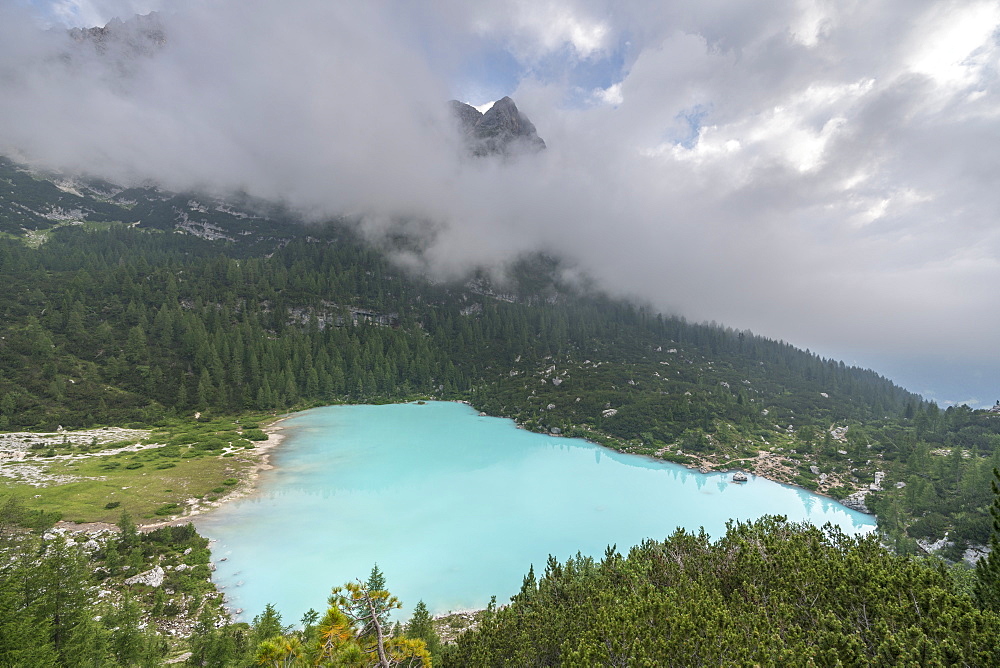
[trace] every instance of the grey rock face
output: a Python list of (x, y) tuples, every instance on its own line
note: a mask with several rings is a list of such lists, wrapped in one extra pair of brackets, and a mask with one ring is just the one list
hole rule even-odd
[(145, 15), (137, 15), (125, 21), (115, 18), (104, 27), (76, 28), (69, 31), (70, 36), (78, 43), (92, 46), (98, 54), (121, 57), (150, 56), (164, 46), (167, 40), (163, 24), (159, 15), (155, 11)]
[(869, 514), (873, 514), (871, 510), (866, 506), (865, 500), (869, 490), (861, 490), (848, 496), (840, 502), (841, 504), (850, 509)]
[(165, 572), (161, 566), (157, 566), (150, 570), (128, 578), (123, 582), (127, 585), (140, 584), (154, 587), (158, 587), (162, 585), (165, 577)]
[(452, 110), (466, 139), (470, 152), (476, 156), (499, 155), (507, 156), (519, 153), (533, 153), (545, 148), (545, 143), (538, 135), (535, 127), (528, 118), (519, 111), (511, 98), (505, 97), (498, 101), (483, 115), (473, 107), (455, 100), (451, 101)]
[(455, 100), (451, 100), (450, 104), (452, 108), (452, 112), (459, 122), (460, 127), (467, 136), (471, 137), (474, 133), (477, 124), (483, 115), (479, 110), (472, 106)]

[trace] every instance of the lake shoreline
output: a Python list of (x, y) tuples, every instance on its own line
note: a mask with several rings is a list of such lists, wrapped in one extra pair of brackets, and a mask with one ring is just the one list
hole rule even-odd
[(205, 501), (180, 517), (162, 521), (137, 523), (139, 530), (145, 532), (168, 526), (184, 525), (210, 514), (229, 503), (251, 496), (258, 491), (259, 480), (262, 473), (275, 468), (271, 461), (271, 455), (283, 443), (287, 436), (283, 431), (287, 428), (283, 423), (298, 413), (292, 413), (283, 415), (259, 427), (269, 437), (264, 441), (257, 442), (252, 450), (246, 452), (255, 459), (238, 487), (225, 496), (214, 501)]
[[(688, 455), (697, 461), (685, 463), (674, 462), (651, 455), (631, 452), (626, 448), (619, 448), (581, 436), (575, 436), (582, 440), (618, 453), (646, 458), (652, 461), (674, 463), (687, 469), (703, 474), (742, 472), (826, 498), (852, 510), (857, 510), (843, 503), (843, 499), (839, 499), (820, 490), (810, 489), (790, 481), (790, 471), (781, 470), (781, 456), (772, 452), (760, 451), (756, 457), (730, 461), (723, 463), (713, 461), (710, 456)], [(202, 517), (231, 502), (248, 497), (257, 492), (260, 477), (262, 473), (276, 468), (271, 462), (271, 455), (286, 438), (284, 422), (311, 409), (305, 409), (280, 416), (260, 427), (269, 438), (257, 444), (253, 452), (257, 459), (240, 488), (218, 500), (204, 503), (203, 507), (195, 509), (181, 517), (171, 520), (142, 524), (140, 528), (150, 530), (164, 526), (185, 524), (195, 517)], [(390, 402), (404, 404), (420, 404), (436, 400), (417, 399), (409, 401)], [(765, 463), (763, 472), (756, 466), (741, 468), (737, 465), (742, 462), (748, 462), (759, 465)], [(512, 420), (519, 429), (525, 429), (516, 419), (508, 416), (486, 416)], [(445, 403), (457, 403), (476, 409), (468, 400), (452, 400)], [(331, 406), (346, 405), (384, 405), (380, 404), (331, 404)], [(559, 438), (563, 435), (534, 432)], [(866, 513), (875, 518), (875, 513)], [(726, 466), (722, 470), (716, 466)]]

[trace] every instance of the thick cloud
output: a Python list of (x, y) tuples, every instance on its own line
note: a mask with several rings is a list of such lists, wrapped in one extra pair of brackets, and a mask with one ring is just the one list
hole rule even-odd
[[(410, 218), (435, 232), (420, 264), (447, 274), (540, 248), (561, 255), (612, 291), (649, 300), (659, 308), (758, 332), (873, 367), (892, 358), (895, 377), (907, 384), (907, 360), (957, 358), (956, 368), (996, 359), (1000, 316), (1000, 184), (998, 74), (1000, 10), (991, 2), (830, 3), (806, 0), (755, 6), (724, 0), (698, 3), (553, 1), (527, 2), (332, 3), (318, 1), (209, 0), (172, 3), (163, 18), (169, 38), (163, 50), (123, 66), (75, 49), (60, 32), (32, 30), (28, 11), (0, 10), (0, 148), (48, 165), (126, 180), (154, 179), (172, 188), (238, 189), (286, 201), (312, 216), (358, 214), (372, 234)], [(520, 81), (512, 95), (550, 147), (545, 153), (506, 163), (462, 160), (444, 101), (475, 89), (468, 74), (497, 53)], [(921, 375), (911, 380), (940, 399), (992, 401), (986, 379), (952, 380), (947, 397)], [(137, 3), (64, 0), (48, 16), (92, 16)], [(76, 53), (68, 64), (57, 53)]]

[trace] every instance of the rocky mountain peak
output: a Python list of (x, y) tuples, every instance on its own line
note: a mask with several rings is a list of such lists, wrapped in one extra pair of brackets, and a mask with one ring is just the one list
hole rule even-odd
[(75, 28), (69, 31), (70, 37), (79, 44), (91, 46), (101, 56), (109, 55), (115, 57), (151, 56), (167, 43), (166, 31), (160, 16), (156, 11), (145, 15), (136, 15), (124, 21), (118, 18), (113, 19), (103, 27)]
[(526, 116), (519, 111), (513, 100), (509, 96), (495, 102), (485, 114), (480, 113), (475, 107), (455, 100), (451, 100), (452, 110), (466, 139), (470, 151), (473, 155), (482, 156), (497, 154), (506, 156), (517, 153), (528, 152), (536, 152), (545, 148), (545, 143), (537, 134), (536, 128)]

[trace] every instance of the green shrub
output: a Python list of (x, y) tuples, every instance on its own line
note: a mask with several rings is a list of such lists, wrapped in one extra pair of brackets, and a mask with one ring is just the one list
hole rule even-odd
[(202, 450), (220, 450), (226, 447), (227, 443), (221, 439), (213, 437), (204, 440), (196, 444), (195, 447)]
[(948, 527), (948, 521), (945, 516), (937, 512), (931, 512), (926, 515), (917, 519), (908, 527), (907, 532), (912, 538), (927, 538), (935, 540), (943, 536)]
[(819, 486), (817, 481), (799, 475), (793, 477), (792, 483), (809, 490), (815, 491)]
[(121, 505), (119, 501), (112, 501), (114, 502), (110, 502), (105, 505), (105, 509), (113, 509), (117, 508)]
[(243, 432), (243, 437), (249, 440), (254, 441), (265, 441), (268, 437), (262, 430), (258, 429), (248, 429)]
[(169, 503), (162, 506), (155, 511), (155, 515), (160, 516), (166, 516), (178, 513), (181, 509), (180, 505), (176, 503)]

